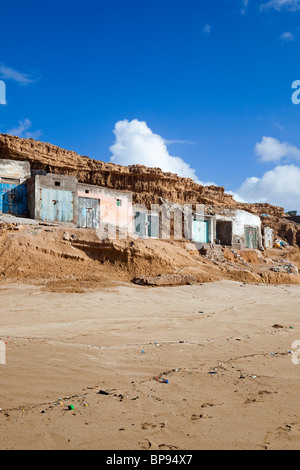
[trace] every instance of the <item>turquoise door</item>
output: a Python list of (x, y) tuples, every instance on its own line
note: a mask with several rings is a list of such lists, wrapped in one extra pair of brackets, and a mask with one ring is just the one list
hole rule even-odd
[(40, 216), (41, 220), (46, 221), (69, 222), (73, 222), (73, 194), (71, 191), (67, 191), (47, 189), (41, 189), (41, 212)]
[(146, 212), (141, 212), (137, 211), (134, 215), (135, 233), (137, 235), (142, 238), (145, 238), (146, 236), (146, 228), (147, 216)]
[(193, 223), (193, 240), (194, 242), (203, 243), (209, 243), (209, 234), (208, 221), (202, 221), (194, 220)]
[(148, 217), (147, 236), (150, 238), (159, 238), (159, 215), (157, 214), (149, 214)]

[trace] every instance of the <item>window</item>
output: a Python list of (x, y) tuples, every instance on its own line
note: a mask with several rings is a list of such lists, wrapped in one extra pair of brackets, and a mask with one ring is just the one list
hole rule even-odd
[(62, 184), (58, 181), (55, 181), (55, 186), (59, 186)]
[(85, 193), (88, 194), (91, 192), (89, 190), (85, 190)]
[(119, 208), (122, 204), (122, 203), (121, 199), (117, 199), (117, 205)]

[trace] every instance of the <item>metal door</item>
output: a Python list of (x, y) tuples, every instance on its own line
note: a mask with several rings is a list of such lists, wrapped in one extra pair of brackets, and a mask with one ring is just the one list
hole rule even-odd
[(67, 191), (48, 189), (41, 189), (41, 211), (40, 216), (41, 220), (46, 221), (68, 222), (73, 222), (74, 217), (73, 200), (73, 194), (71, 191)]
[(100, 208), (100, 201), (96, 199), (87, 198), (79, 197), (78, 200), (78, 226), (81, 228), (99, 228)]
[(27, 186), (24, 184), (0, 184), (0, 212), (15, 215), (27, 215), (28, 211), (27, 204)]
[(204, 221), (194, 220), (193, 223), (193, 240), (194, 242), (203, 243), (207, 243), (209, 242), (209, 238), (208, 221)]

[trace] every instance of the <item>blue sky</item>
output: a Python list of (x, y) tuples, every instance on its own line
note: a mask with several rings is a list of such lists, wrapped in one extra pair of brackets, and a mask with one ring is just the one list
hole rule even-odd
[(213, 182), (237, 194), (240, 199), (251, 202), (269, 202), (300, 211), (300, 106), (291, 102), (294, 91), (296, 104), (298, 86), (292, 90), (292, 83), (300, 79), (300, 0), (119, 0), (25, 1), (16, 0), (1, 5), (0, 54), (0, 79), (6, 83), (7, 105), (0, 105), (0, 132), (35, 138), (100, 160), (126, 164), (139, 163), (162, 168), (205, 183)]

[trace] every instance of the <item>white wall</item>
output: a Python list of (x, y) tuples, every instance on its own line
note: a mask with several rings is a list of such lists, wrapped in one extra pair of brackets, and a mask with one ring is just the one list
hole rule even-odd
[(260, 217), (242, 210), (236, 210), (233, 219), (233, 234), (237, 236), (243, 237), (245, 234), (245, 226), (255, 227), (260, 229), (261, 231), (261, 221)]
[(261, 249), (262, 247), (261, 221), (260, 217), (243, 210), (227, 210), (221, 210), (215, 217), (216, 220), (228, 221), (232, 221), (233, 245), (238, 244), (242, 247), (245, 243), (245, 227), (247, 226), (257, 228), (258, 236), (258, 245)]
[(0, 159), (0, 177), (15, 179), (20, 179), (20, 182), (23, 182), (25, 179), (30, 178), (31, 175), (30, 166), (29, 162)]

